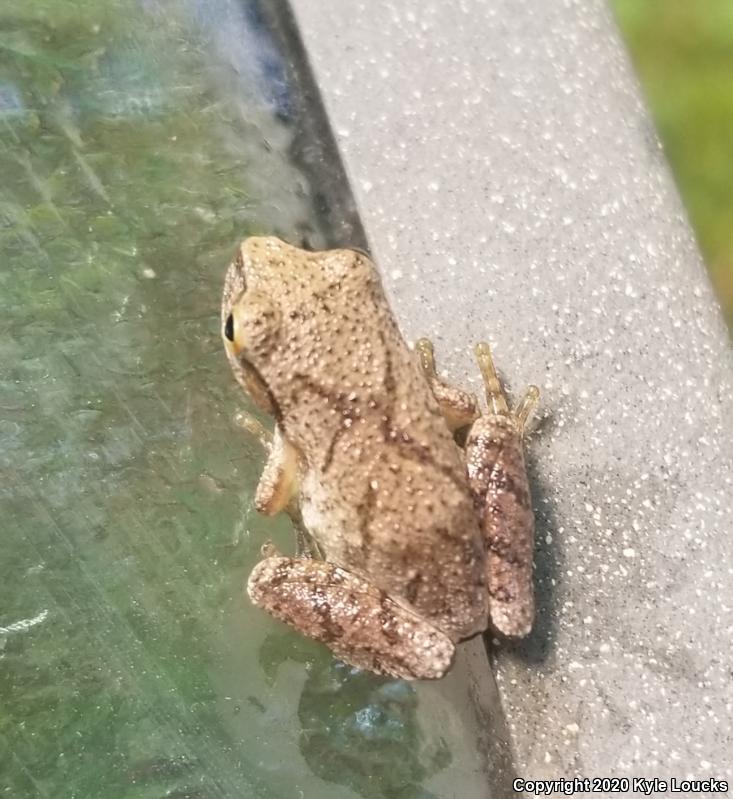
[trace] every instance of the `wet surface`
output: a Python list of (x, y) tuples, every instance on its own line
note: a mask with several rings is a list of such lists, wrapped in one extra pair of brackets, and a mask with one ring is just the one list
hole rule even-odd
[[(251, 495), (263, 459), (258, 447), (232, 421), (244, 403), (226, 364), (219, 337), (218, 303), (226, 262), (240, 237), (262, 231), (317, 245), (348, 234), (322, 230), (322, 220), (336, 213), (293, 164), (293, 156), (312, 153), (302, 139), (288, 69), (257, 8), (232, 2), (11, 1), (0, 12), (0, 466), (0, 509), (3, 533), (0, 592), (0, 793), (14, 797), (346, 797), (483, 796), (483, 762), (461, 717), (436, 688), (382, 680), (344, 668), (321, 647), (299, 638), (249, 605), (242, 588), (263, 541), (272, 537), (285, 551), (293, 547), (287, 523), (257, 518)], [(428, 787), (437, 774), (444, 788)]]

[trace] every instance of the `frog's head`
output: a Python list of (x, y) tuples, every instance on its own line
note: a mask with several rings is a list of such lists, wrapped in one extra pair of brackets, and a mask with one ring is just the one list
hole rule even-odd
[(268, 291), (269, 275), (277, 264), (278, 252), (282, 263), (282, 248), (290, 247), (275, 237), (252, 237), (241, 243), (227, 271), (222, 302), (222, 335), (227, 355), (237, 380), (260, 409), (276, 416), (276, 403), (269, 388), (266, 369), (272, 361), (280, 337), (281, 309)]
[(356, 325), (370, 303), (377, 305), (384, 302), (376, 270), (366, 255), (355, 250), (341, 249), (313, 252), (290, 245), (275, 237), (250, 237), (240, 245), (226, 275), (222, 308), (222, 334), (227, 354), (238, 381), (261, 409), (276, 414), (277, 399), (289, 383), (288, 368), (294, 366), (313, 369), (315, 363), (323, 364), (342, 357), (337, 346), (330, 346), (327, 358), (321, 350), (323, 344), (344, 341), (344, 328)]

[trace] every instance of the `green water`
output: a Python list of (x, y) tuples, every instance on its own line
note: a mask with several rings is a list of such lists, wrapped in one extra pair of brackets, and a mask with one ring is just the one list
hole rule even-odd
[(237, 241), (249, 232), (275, 232), (293, 240), (319, 238), (304, 180), (290, 161), (289, 97), (273, 51), (255, 17), (235, 2), (5, 0), (0, 11), (0, 466), (0, 795), (12, 797), (192, 797), (432, 797), (431, 779), (438, 774), (464, 798), (480, 794), (480, 759), (459, 720), (432, 687), (416, 687), (352, 671), (250, 606), (242, 587), (266, 537), (291, 548), (286, 522), (260, 519), (252, 509), (252, 493), (263, 458), (258, 448), (232, 421), (245, 403), (227, 367), (218, 336), (218, 307), (223, 271)]

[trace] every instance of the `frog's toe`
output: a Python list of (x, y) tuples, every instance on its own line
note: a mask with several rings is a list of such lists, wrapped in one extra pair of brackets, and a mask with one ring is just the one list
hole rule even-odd
[(268, 558), (278, 557), (282, 555), (281, 554), (273, 542), (269, 540), (266, 540), (261, 547), (260, 552), (263, 558), (267, 559)]

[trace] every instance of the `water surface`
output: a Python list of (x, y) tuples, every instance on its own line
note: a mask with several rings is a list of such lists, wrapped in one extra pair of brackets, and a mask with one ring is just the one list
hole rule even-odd
[(452, 780), (481, 766), (452, 712), (430, 690), (353, 671), (250, 606), (242, 590), (266, 538), (289, 550), (292, 536), (284, 521), (260, 519), (252, 509), (252, 494), (263, 458), (258, 446), (233, 424), (236, 412), (246, 405), (227, 368), (219, 338), (218, 304), (223, 272), (238, 240), (252, 232), (275, 232), (292, 241), (322, 242), (306, 179), (293, 164), (293, 97), (284, 62), (255, 7), (230, 1), (6, 0), (0, 13), (0, 520), (0, 790), (14, 799), (29, 797), (431, 797), (430, 778), (439, 774)]

